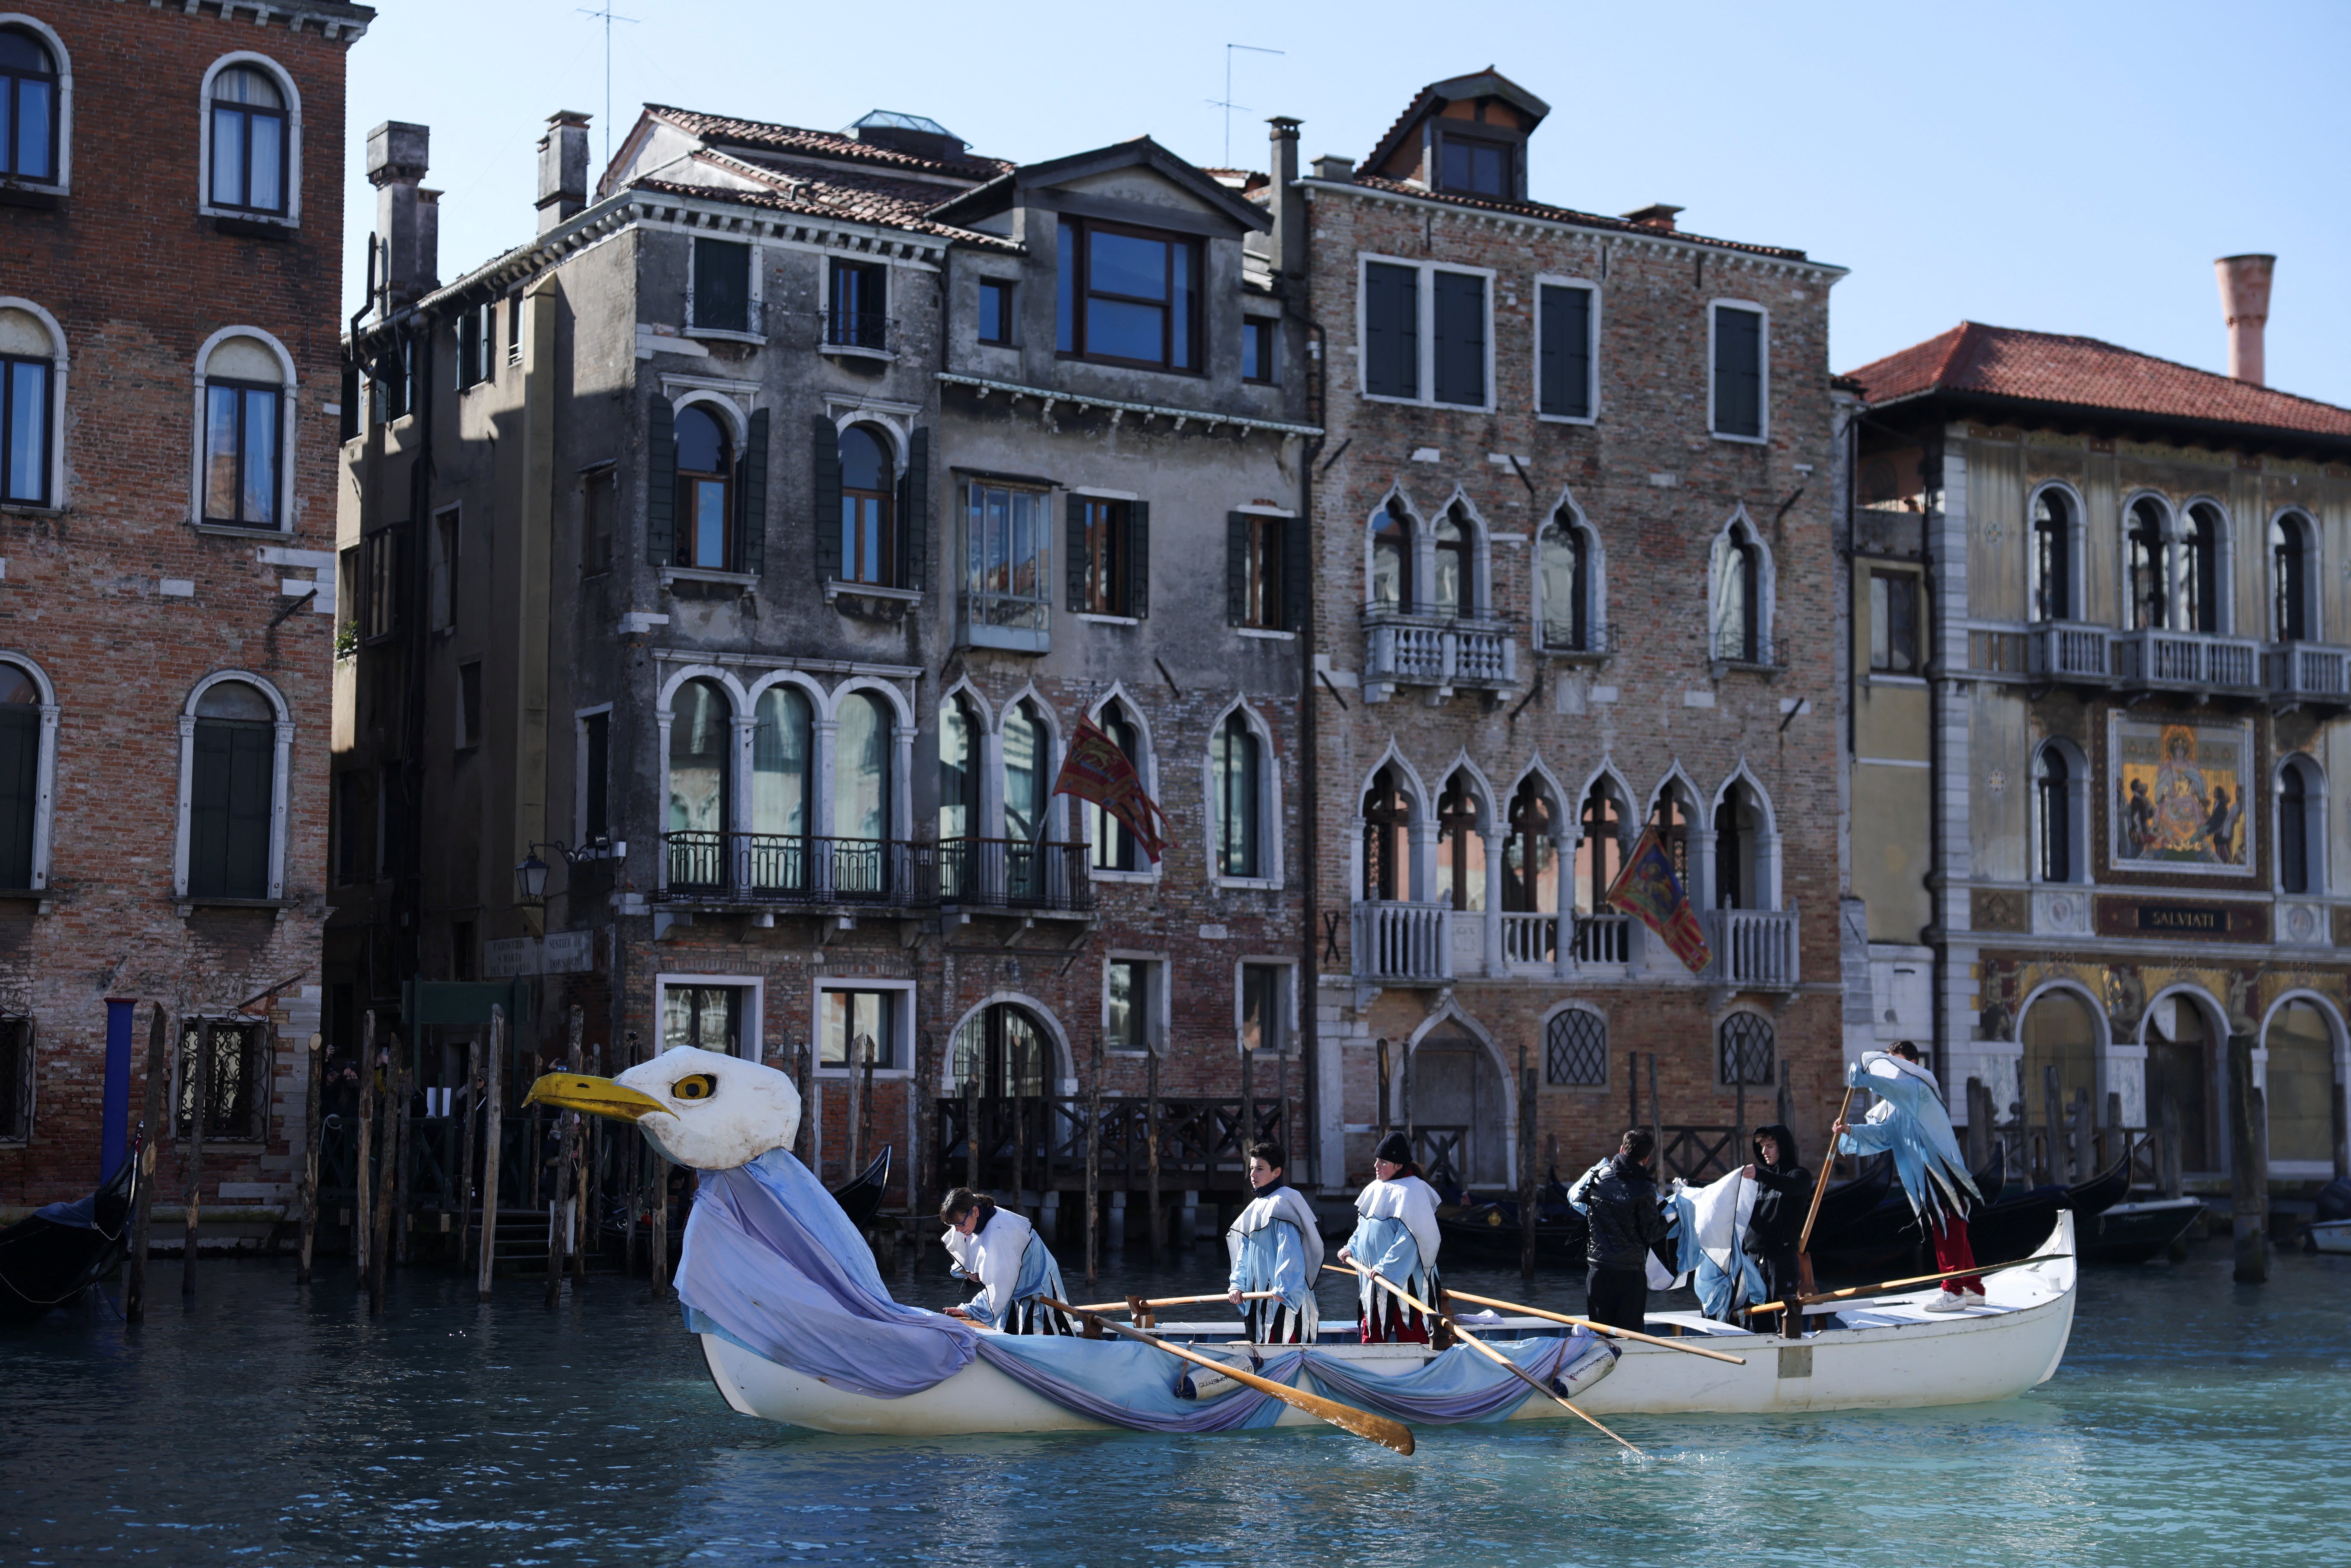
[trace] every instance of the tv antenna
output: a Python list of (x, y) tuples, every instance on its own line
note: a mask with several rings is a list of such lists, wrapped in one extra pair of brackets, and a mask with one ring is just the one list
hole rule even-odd
[(1230, 130), (1230, 114), (1234, 110), (1248, 108), (1233, 102), (1233, 54), (1237, 50), (1283, 56), (1287, 51), (1249, 45), (1228, 43), (1225, 46), (1227, 57), (1225, 88), (1223, 99), (1206, 100), (1211, 105), (1224, 110), (1224, 162), (1226, 166), (1231, 167)]
[(611, 9), (611, 0), (606, 0), (601, 9), (576, 8), (579, 14), (601, 20), (604, 25), (604, 118), (603, 123), (606, 167), (610, 166), (611, 155), (611, 25), (614, 21), (635, 24), (639, 19), (618, 15)]

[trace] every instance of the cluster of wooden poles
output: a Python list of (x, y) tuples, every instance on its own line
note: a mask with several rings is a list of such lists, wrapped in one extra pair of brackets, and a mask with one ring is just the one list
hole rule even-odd
[[(408, 1259), (413, 1074), (395, 1035), (370, 1010), (363, 1016), (359, 1073), (351, 1242), (353, 1261), (372, 1314), (383, 1312), (389, 1272)], [(491, 1301), (500, 1194), (507, 1023), (503, 1007), (493, 1006), (487, 1039), (469, 1045), (466, 1082), (450, 1106), (464, 1129), (452, 1221), (475, 1268), (478, 1301)], [(601, 1220), (605, 1125), (599, 1120), (563, 1112), (554, 1156), (545, 1288), (547, 1305), (558, 1304), (565, 1272), (581, 1281)], [(150, 1134), (141, 1144), (139, 1196), (131, 1220), (124, 1306), (126, 1321), (142, 1322), (146, 1304), (152, 1184), (167, 1083), (165, 1009), (158, 1005), (151, 1026), (142, 1116)], [(327, 1084), (322, 1036), (313, 1033), (304, 1054), (306, 1130), (298, 1192), (299, 1224), (296, 1284), (308, 1285), (312, 1276), (321, 1208), (321, 1147)], [(649, 1211), (652, 1289), (657, 1293), (667, 1284), (669, 1163), (632, 1134), (624, 1140), (632, 1173), (622, 1233), (626, 1257), (634, 1258), (639, 1212)], [(185, 1230), (182, 1281), (183, 1297), (196, 1294), (204, 1143), (200, 1125), (182, 1141)], [(199, 1124), (209, 1102), (212, 1051), (205, 1038), (192, 1055), (189, 1092)], [(575, 1005), (569, 1013), (568, 1071), (585, 1071), (584, 1011)], [(545, 1157), (534, 1126), (528, 1166), (536, 1170)]]

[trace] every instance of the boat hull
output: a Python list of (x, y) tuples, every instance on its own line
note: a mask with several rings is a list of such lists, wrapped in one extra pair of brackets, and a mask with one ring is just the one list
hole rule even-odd
[(2164, 1252), (2186, 1232), (2206, 1207), (2199, 1199), (2187, 1197), (2115, 1205), (2092, 1217), (2076, 1218), (2082, 1257), (2086, 1260), (2106, 1263), (2134, 1264), (2145, 1262)]
[[(1815, 1309), (1815, 1320), (1851, 1323), (1812, 1333), (1801, 1344), (1729, 1329), (1687, 1313), (1653, 1315), (1651, 1327), (1744, 1359), (1739, 1365), (1628, 1341), (1612, 1374), (1576, 1393), (1577, 1403), (1594, 1415), (1735, 1414), (1957, 1406), (2009, 1399), (2053, 1375), (2070, 1340), (2076, 1286), (2072, 1216), (2063, 1214), (2039, 1252), (2044, 1260), (1988, 1279), (1986, 1309), (1941, 1316), (1922, 1312), (1931, 1291), (1841, 1305), (1839, 1316)], [(778, 1364), (719, 1333), (700, 1335), (711, 1376), (728, 1404), (741, 1415), (826, 1432), (914, 1437), (1115, 1429), (1058, 1406), (980, 1359), (923, 1392), (891, 1400), (860, 1395)], [(1404, 1373), (1420, 1364), (1420, 1352), (1405, 1346), (1333, 1346), (1319, 1347), (1355, 1362), (1363, 1371)], [(1529, 1398), (1511, 1420), (1573, 1419), (1552, 1401)], [(1316, 1417), (1285, 1408), (1276, 1425), (1325, 1427)], [(1203, 1335), (1196, 1347), (1212, 1354), (1228, 1346)]]

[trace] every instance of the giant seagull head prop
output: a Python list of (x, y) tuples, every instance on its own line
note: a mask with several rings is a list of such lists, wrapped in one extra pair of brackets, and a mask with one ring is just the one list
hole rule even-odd
[(674, 1163), (703, 1170), (722, 1170), (742, 1166), (772, 1149), (789, 1146), (796, 1135), (801, 1113), (799, 1093), (788, 1075), (757, 1062), (689, 1047), (678, 1047), (611, 1078), (568, 1072), (547, 1073), (535, 1081), (526, 1101), (634, 1123), (655, 1148)]

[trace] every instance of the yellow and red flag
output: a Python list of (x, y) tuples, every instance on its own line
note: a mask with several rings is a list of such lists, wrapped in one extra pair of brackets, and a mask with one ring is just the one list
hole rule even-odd
[(1125, 826), (1154, 863), (1161, 860), (1166, 846), (1167, 818), (1146, 792), (1133, 763), (1112, 737), (1090, 720), (1081, 719), (1070, 743), (1052, 792), (1066, 793), (1094, 804)]
[(1655, 826), (1650, 826), (1643, 833), (1603, 902), (1635, 915), (1656, 933), (1693, 974), (1703, 971), (1712, 961), (1700, 925)]

